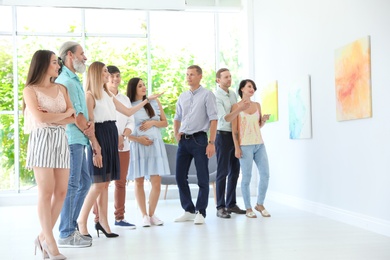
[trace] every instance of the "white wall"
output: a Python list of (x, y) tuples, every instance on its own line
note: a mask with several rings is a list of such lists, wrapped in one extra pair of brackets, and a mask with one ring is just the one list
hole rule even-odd
[[(386, 0), (294, 0), (249, 0), (249, 6), (253, 4), (254, 28), (254, 78), (259, 88), (276, 79), (279, 86), (279, 121), (267, 124), (262, 130), (269, 156), (271, 175), (268, 197), (295, 206), (375, 231), (390, 236), (390, 104), (389, 100), (390, 96), (390, 1)], [(336, 121), (334, 71), (334, 50), (367, 35), (371, 37), (372, 104), (373, 118), (340, 122)], [(292, 81), (305, 75), (311, 75), (312, 122), (313, 138), (304, 140), (290, 140), (288, 124), (288, 88)]]

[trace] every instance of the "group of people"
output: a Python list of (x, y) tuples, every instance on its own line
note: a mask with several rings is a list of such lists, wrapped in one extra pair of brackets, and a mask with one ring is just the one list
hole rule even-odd
[[(169, 125), (159, 99), (161, 93), (147, 96), (147, 90), (142, 78), (133, 78), (128, 81), (126, 95), (121, 94), (118, 89), (121, 82), (120, 70), (115, 66), (108, 66), (98, 61), (92, 62), (88, 68), (85, 91), (76, 73), (85, 73), (87, 59), (81, 44), (70, 41), (61, 45), (58, 58), (54, 52), (47, 50), (37, 50), (32, 58), (23, 95), (25, 122), (25, 130), (29, 135), (26, 167), (33, 169), (38, 189), (38, 214), (42, 230), (35, 240), (35, 250), (41, 250), (43, 258), (66, 259), (59, 251), (58, 247), (87, 247), (92, 245), (92, 238), (87, 227), (87, 221), (92, 208), (95, 215), (95, 228), (98, 236), (101, 231), (108, 239), (119, 235), (112, 232), (108, 220), (108, 187), (111, 181), (115, 181), (114, 203), (115, 226), (133, 229), (135, 225), (125, 221), (126, 180), (133, 180), (135, 184), (135, 196), (142, 215), (142, 226), (163, 225), (163, 221), (155, 215), (161, 188), (161, 176), (168, 175), (170, 171), (165, 148), (160, 129)], [(251, 178), (253, 160), (258, 167), (260, 176), (257, 199), (255, 208), (264, 217), (271, 216), (263, 206), (268, 185), (269, 173), (267, 155), (260, 130), (270, 115), (262, 115), (260, 104), (250, 100), (256, 90), (256, 84), (251, 80), (242, 80), (238, 92), (242, 100), (237, 103), (237, 95), (231, 90), (231, 75), (228, 69), (220, 69), (215, 76), (219, 86), (214, 94), (201, 85), (202, 69), (195, 64), (187, 68), (186, 80), (190, 88), (179, 96), (174, 119), (174, 132), (178, 145), (176, 160), (176, 177), (183, 214), (174, 221), (179, 222), (193, 220), (195, 224), (204, 224), (209, 193), (209, 180), (208, 159), (217, 154), (217, 217), (230, 218), (231, 213), (244, 214), (251, 219), (257, 217), (252, 209), (249, 186)], [(199, 189), (197, 201), (193, 203), (187, 179), (191, 160), (195, 161)], [(236, 200), (236, 187), (241, 167), (242, 173), (242, 194), (246, 210), (239, 209)], [(60, 214), (59, 237), (57, 243), (53, 233), (53, 229)], [(147, 199), (144, 188), (145, 179), (149, 180), (152, 188)]]

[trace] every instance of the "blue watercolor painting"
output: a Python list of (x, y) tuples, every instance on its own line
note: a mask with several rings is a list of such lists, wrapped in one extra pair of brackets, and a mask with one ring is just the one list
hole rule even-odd
[(303, 139), (312, 138), (311, 110), (310, 83), (310, 76), (308, 76), (296, 81), (289, 90), (288, 104), (289, 110), (289, 131), (290, 139)]

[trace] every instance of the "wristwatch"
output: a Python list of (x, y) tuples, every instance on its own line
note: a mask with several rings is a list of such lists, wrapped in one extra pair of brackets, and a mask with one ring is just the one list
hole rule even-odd
[(127, 140), (127, 136), (123, 134), (121, 136), (125, 139), (123, 140)]
[(213, 144), (214, 146), (215, 142), (216, 141), (210, 141), (207, 143), (212, 144)]

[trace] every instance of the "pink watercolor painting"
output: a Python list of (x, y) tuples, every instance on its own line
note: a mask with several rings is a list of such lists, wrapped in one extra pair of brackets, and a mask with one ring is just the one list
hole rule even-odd
[(367, 118), (372, 116), (371, 85), (371, 68), (370, 45), (370, 37), (368, 36), (351, 43), (335, 51), (335, 76), (336, 98), (336, 112), (338, 121), (352, 120), (354, 119)]

